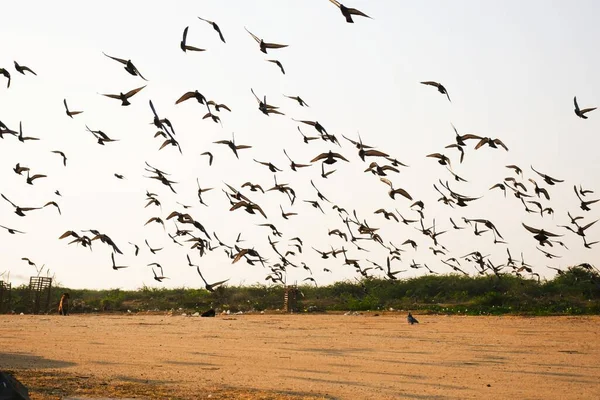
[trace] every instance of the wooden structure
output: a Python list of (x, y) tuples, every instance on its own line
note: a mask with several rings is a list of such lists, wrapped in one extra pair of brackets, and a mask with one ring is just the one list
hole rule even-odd
[(52, 282), (52, 278), (35, 276), (37, 277), (30, 277), (29, 293), (30, 297), (30, 303), (32, 307), (32, 314), (38, 314), (42, 313), (47, 314), (49, 311), (51, 296)]
[(0, 281), (0, 314), (2, 314), (10, 312), (11, 300), (11, 284), (7, 282)]
[(290, 286), (286, 286), (284, 294), (284, 304), (283, 308), (284, 312), (290, 313), (297, 312), (297, 302), (299, 291), (298, 287), (295, 285)]

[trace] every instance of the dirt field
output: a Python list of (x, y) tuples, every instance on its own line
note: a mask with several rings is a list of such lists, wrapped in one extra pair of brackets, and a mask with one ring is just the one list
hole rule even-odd
[(418, 316), (421, 324), (409, 326), (404, 315), (393, 313), (377, 316), (366, 313), (361, 315), (234, 315), (209, 318), (145, 315), (0, 316), (0, 368), (14, 373), (31, 390), (32, 398), (43, 399), (98, 395), (151, 398), (331, 399), (474, 398), (551, 399), (600, 399), (600, 317), (558, 317), (542, 318), (502, 317)]

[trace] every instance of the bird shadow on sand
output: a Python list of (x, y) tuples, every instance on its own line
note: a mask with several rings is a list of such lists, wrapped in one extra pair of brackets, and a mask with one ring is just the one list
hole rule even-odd
[(34, 369), (57, 368), (65, 368), (75, 366), (76, 363), (59, 360), (49, 359), (36, 355), (24, 353), (12, 353), (0, 351), (0, 360), (2, 360), (2, 368), (23, 369)]

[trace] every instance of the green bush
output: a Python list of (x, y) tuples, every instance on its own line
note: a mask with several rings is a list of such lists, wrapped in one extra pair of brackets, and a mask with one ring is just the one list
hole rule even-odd
[[(299, 287), (298, 310), (316, 311), (360, 311), (393, 309), (453, 314), (484, 315), (494, 315), (510, 313), (537, 315), (556, 315), (600, 314), (600, 276), (596, 271), (575, 267), (549, 281), (539, 281), (510, 275), (496, 276), (431, 275), (408, 279), (391, 281), (371, 278), (361, 280), (337, 282), (328, 286), (306, 285)], [(154, 310), (165, 311), (182, 309), (186, 312), (206, 311), (209, 307), (234, 312), (241, 311), (245, 312), (282, 309), (285, 289), (281, 286), (269, 286), (257, 284), (252, 286), (222, 286), (211, 292), (201, 289), (182, 288), (168, 289), (143, 287), (138, 290), (128, 291), (119, 289), (101, 290), (72, 289), (57, 287), (52, 290), (49, 312), (55, 314), (61, 294), (68, 291), (71, 295), (71, 312), (131, 312)], [(31, 311), (31, 304), (28, 287), (24, 285), (12, 289), (11, 311), (18, 313)]]

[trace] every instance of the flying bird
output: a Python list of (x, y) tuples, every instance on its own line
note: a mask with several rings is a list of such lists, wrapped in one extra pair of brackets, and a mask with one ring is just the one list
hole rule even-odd
[(111, 253), (112, 267), (113, 270), (117, 270), (125, 268), (128, 268), (128, 266), (117, 266), (115, 262), (114, 255), (114, 253)]
[(198, 266), (196, 266), (197, 271), (205, 285), (205, 289), (209, 291), (210, 292), (214, 292), (217, 287), (227, 282), (230, 279), (228, 279), (210, 284), (205, 280)]
[(596, 109), (598, 107), (586, 108), (582, 110), (579, 107), (576, 97), (574, 97), (574, 104), (575, 108), (574, 111), (577, 116), (583, 119), (587, 119), (588, 118), (585, 114), (592, 111)]
[(284, 74), (285, 76), (285, 71), (283, 66), (281, 62), (277, 60), (271, 59), (267, 60), (266, 61), (276, 64), (280, 69), (283, 75)]
[(232, 150), (236, 157), (237, 158), (239, 159), (238, 150), (251, 148), (253, 146), (245, 145), (236, 145), (235, 142), (234, 134), (232, 132), (232, 140), (222, 140), (214, 142), (216, 144), (225, 144)]
[(64, 99), (63, 102), (66, 110), (66, 114), (70, 117), (73, 118), (73, 116), (79, 114), (83, 113), (83, 111), (70, 111), (68, 107), (66, 99)]
[(55, 150), (51, 152), (57, 154), (61, 156), (63, 160), (63, 164), (66, 168), (67, 162), (67, 158), (63, 152), (58, 150)]
[(395, 189), (394, 188), (392, 183), (389, 179), (385, 178), (381, 177), (383, 178), (380, 178), (381, 182), (386, 183), (390, 188), (390, 192), (389, 190), (388, 195), (393, 199), (394, 199), (396, 194), (399, 194), (410, 200), (414, 200), (413, 199), (409, 193), (405, 190), (401, 188)]
[(535, 234), (534, 237), (539, 243), (542, 247), (546, 244), (550, 245), (552, 248), (552, 243), (548, 240), (551, 238), (564, 236), (562, 235), (554, 234), (550, 232), (546, 231), (542, 229), (539, 229), (528, 226), (523, 223), (522, 222), (523, 227), (530, 232)]
[(12, 228), (6, 227), (2, 225), (0, 225), (0, 228), (2, 228), (6, 230), (9, 234), (13, 234), (13, 235), (17, 233), (24, 234), (26, 233)]
[(208, 152), (205, 152), (200, 155), (207, 155), (209, 158), (209, 166), (212, 166), (213, 161), (213, 157), (212, 153)]
[(15, 213), (19, 216), (24, 217), (26, 212), (40, 209), (40, 207), (22, 207), (18, 206), (8, 199), (4, 194), (0, 194), (1, 197), (9, 203), (15, 208)]
[(318, 155), (309, 162), (313, 163), (317, 161), (324, 160), (323, 163), (331, 165), (337, 162), (337, 158), (338, 159), (348, 162), (348, 161), (345, 157), (338, 153), (335, 153), (331, 151), (330, 151), (326, 153), (322, 153)]
[(128, 106), (131, 104), (128, 100), (136, 94), (146, 87), (146, 85), (143, 86), (135, 89), (133, 89), (128, 92), (124, 94), (121, 91), (121, 93), (117, 95), (113, 94), (101, 94), (104, 96), (115, 99), (121, 100), (122, 104), (120, 105), (124, 106)]
[(11, 75), (9, 71), (3, 68), (0, 68), (0, 75), (2, 75), (6, 78), (8, 79), (7, 88), (10, 88), (11, 79)]
[(182, 42), (181, 40), (180, 45), (180, 47), (183, 52), (192, 51), (205, 51), (205, 49), (203, 49), (187, 45), (186, 43), (187, 41), (187, 37), (189, 26), (184, 29)]
[(531, 166), (531, 169), (535, 172), (541, 177), (543, 178), (545, 182), (549, 185), (555, 185), (556, 183), (560, 183), (564, 182), (564, 180), (560, 180), (555, 178), (553, 178), (545, 174), (539, 172), (532, 167), (534, 166)]
[(31, 73), (32, 74), (37, 76), (37, 74), (32, 70), (29, 67), (20, 65), (15, 61), (14, 60), (14, 65), (16, 70), (20, 73), (24, 75), (26, 71)]
[(420, 84), (428, 85), (436, 87), (441, 94), (445, 94), (450, 102), (451, 102), (449, 95), (446, 89), (442, 84), (432, 81), (424, 81)]
[(40, 140), (39, 138), (24, 136), (23, 137), (22, 126), (22, 122), (20, 122), (18, 140), (23, 143), (26, 141), (35, 141)]
[(220, 29), (216, 22), (211, 21), (200, 17), (197, 18), (208, 23), (212, 26), (215, 31), (219, 34), (220, 39), (223, 43), (227, 43), (226, 42)]
[(286, 97), (295, 100), (299, 103), (300, 106), (305, 107), (309, 107), (309, 106), (301, 97), (297, 96), (291, 96), (283, 95)]
[(123, 68), (130, 74), (134, 76), (138, 76), (145, 81), (147, 81), (135, 66), (132, 62), (131, 60), (127, 60), (111, 56), (103, 52), (103, 54), (107, 57), (112, 59), (126, 66)]
[(254, 39), (259, 45), (260, 47), (260, 51), (266, 54), (267, 54), (267, 49), (276, 49), (288, 47), (288, 45), (264, 42), (264, 40), (258, 37), (252, 33), (246, 28), (245, 29)]
[(348, 23), (354, 23), (353, 18), (352, 20), (352, 15), (365, 17), (368, 18), (372, 19), (372, 18), (361, 11), (357, 9), (353, 8), (349, 8), (347, 7), (335, 0), (330, 0), (331, 4), (332, 3), (339, 8), (342, 14), (346, 19), (347, 24)]
[(206, 100), (205, 96), (201, 94), (198, 90), (194, 90), (196, 91), (191, 91), (187, 92), (180, 97), (174, 104), (178, 104), (189, 99), (193, 98), (197, 100), (199, 104), (205, 104)]
[(26, 180), (27, 184), (32, 185), (33, 185), (33, 181), (40, 178), (44, 178), (48, 176), (47, 175), (41, 174), (36, 174), (32, 176), (29, 175), (29, 171), (27, 171), (27, 178)]

